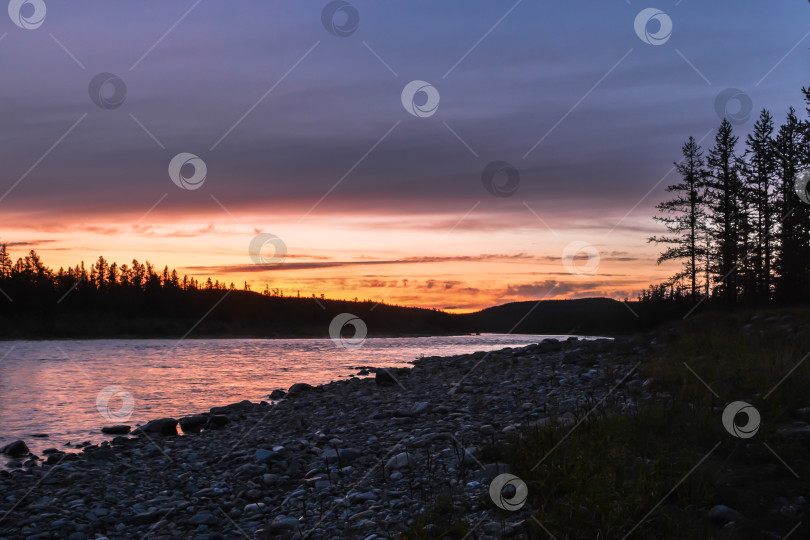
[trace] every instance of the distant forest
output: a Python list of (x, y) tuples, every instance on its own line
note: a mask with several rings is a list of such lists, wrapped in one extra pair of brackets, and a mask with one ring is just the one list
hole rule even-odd
[[(37, 253), (33, 250), (13, 263), (5, 243), (0, 248), (0, 289), (6, 292), (7, 297), (22, 297), (26, 303), (60, 303), (73, 294), (93, 302), (104, 296), (117, 297), (128, 296), (129, 301), (142, 294), (148, 296), (159, 296), (162, 292), (208, 290), (236, 290), (234, 283), (228, 284), (209, 278), (202, 284), (195, 278), (184, 275), (181, 280), (176, 270), (164, 267), (161, 273), (148, 261), (141, 263), (134, 258), (131, 265), (110, 263), (102, 256), (88, 269), (83, 261), (74, 267), (55, 271), (45, 266)], [(284, 296), (282, 289), (271, 289), (266, 285), (263, 295)], [(246, 291), (252, 290), (246, 281), (241, 288)]]
[[(784, 122), (777, 129), (770, 111), (762, 110), (751, 132), (741, 146), (729, 120), (724, 119), (717, 130), (713, 145), (705, 154), (692, 136), (682, 146), (682, 159), (675, 164), (681, 181), (666, 188), (673, 198), (657, 205), (658, 213), (655, 219), (666, 226), (668, 235), (649, 238), (649, 242), (666, 246), (658, 261), (683, 261), (682, 269), (664, 283), (652, 285), (638, 297), (643, 302), (668, 301), (700, 302), (704, 300), (724, 306), (758, 306), (776, 302), (784, 304), (810, 301), (810, 205), (799, 196), (807, 197), (806, 177), (810, 163), (810, 121), (798, 118), (795, 110), (791, 107)], [(810, 88), (802, 88), (808, 116), (810, 118)]]
[(489, 308), (471, 314), (453, 314), (437, 310), (397, 306), (369, 301), (335, 300), (317, 297), (284, 296), (281, 290), (266, 289), (263, 294), (210, 280), (201, 283), (167, 268), (159, 272), (149, 262), (120, 266), (101, 257), (87, 269), (82, 263), (73, 268), (53, 270), (45, 266), (35, 250), (13, 263), (5, 246), (0, 246), (0, 339), (109, 338), (259, 337), (263, 338), (328, 337), (329, 324), (337, 314), (352, 313), (366, 323), (369, 336), (453, 335), (481, 332), (514, 333), (613, 335), (646, 329), (680, 314), (676, 306), (640, 305), (631, 311), (620, 302), (605, 298), (517, 302)]
[(344, 312), (352, 312), (371, 321), (369, 332), (378, 335), (415, 335), (460, 333), (469, 330), (450, 314), (435, 310), (399, 307), (373, 302), (330, 300), (321, 297), (287, 297), (278, 289), (255, 293), (245, 283), (241, 289), (209, 279), (202, 283), (167, 268), (159, 271), (150, 263), (133, 260), (131, 265), (110, 263), (102, 256), (88, 268), (83, 263), (72, 268), (55, 271), (44, 265), (37, 253), (33, 250), (13, 263), (3, 244), (0, 248), (0, 338), (158, 337), (211, 336), (269, 337), (327, 337), (329, 324), (333, 317)]

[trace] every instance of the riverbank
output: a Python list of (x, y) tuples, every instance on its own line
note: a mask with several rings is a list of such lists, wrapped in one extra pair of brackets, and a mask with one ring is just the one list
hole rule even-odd
[(636, 400), (616, 384), (624, 376), (640, 385), (637, 372), (629, 372), (640, 359), (637, 343), (571, 340), (487, 353), (419, 359), (412, 368), (379, 371), (374, 378), (342, 380), (317, 387), (298, 384), (275, 404), (245, 402), (213, 410), (183, 423), (209, 426), (197, 434), (163, 435), (176, 429), (173, 419), (153, 423), (137, 436), (121, 436), (108, 443), (86, 447), (79, 455), (51, 451), (40, 460), (25, 456), (16, 472), (0, 473), (0, 487), (5, 495), (0, 504), (0, 537), (67, 538), (168, 538), (173, 537), (226, 538), (244, 534), (251, 538), (395, 537), (440, 497), (451, 495), (480, 499), (502, 466), (482, 461), (481, 447), (508, 439), (524, 427), (558, 421), (571, 424), (581, 412), (600, 402), (604, 408), (630, 407)]
[[(810, 462), (805, 458), (810, 437), (810, 401), (806, 393), (810, 377), (810, 310), (793, 308), (762, 313), (741, 312), (718, 316), (702, 315), (646, 335), (638, 342), (645, 359), (638, 369), (642, 377), (626, 384), (631, 396), (639, 396), (638, 406), (613, 414), (597, 410), (578, 417), (576, 429), (560, 424), (523, 427), (512, 439), (485, 446), (481, 454), (485, 461), (504, 461), (527, 488), (526, 505), (518, 512), (499, 510), (495, 515), (487, 500), (444, 499), (434, 503), (404, 535), (407, 539), (436, 538), (436, 531), (448, 532), (447, 538), (477, 537), (487, 525), (504, 537), (574, 539), (585, 538), (698, 540), (748, 540), (810, 538), (810, 491), (806, 480), (810, 475)], [(654, 399), (643, 399), (646, 391)]]
[[(76, 451), (75, 445), (86, 441), (96, 444), (113, 437), (100, 434), (101, 427), (110, 423), (128, 423), (134, 425), (165, 416), (180, 417), (208, 411), (210, 407), (245, 400), (260, 402), (274, 389), (286, 389), (300, 380), (316, 385), (359, 376), (356, 366), (395, 367), (412, 366), (412, 361), (422, 356), (446, 356), (530, 345), (554, 336), (483, 335), (471, 336), (384, 339), (368, 337), (358, 349), (346, 349), (329, 339), (263, 340), (224, 339), (220, 340), (110, 340), (40, 341), (0, 343), (0, 380), (2, 384), (0, 395), (0, 447), (23, 438), (32, 451), (42, 456), (45, 449), (52, 447)], [(107, 407), (98, 408), (98, 401), (113, 390), (113, 397), (107, 401), (111, 412), (116, 412), (127, 397), (133, 407), (110, 421)], [(32, 434), (48, 434), (42, 438), (33, 438)]]

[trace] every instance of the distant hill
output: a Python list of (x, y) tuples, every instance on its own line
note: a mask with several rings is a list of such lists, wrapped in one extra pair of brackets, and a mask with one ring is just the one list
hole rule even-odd
[(455, 315), (436, 310), (393, 306), (371, 302), (356, 302), (322, 299), (268, 296), (249, 291), (195, 290), (175, 295), (162, 290), (152, 296), (136, 296), (87, 302), (68, 297), (64, 303), (42, 303), (35, 309), (27, 309), (17, 304), (0, 309), (0, 339), (95, 338), (120, 337), (179, 338), (187, 334), (191, 337), (327, 337), (330, 321), (340, 313), (352, 313), (366, 322), (370, 335), (423, 335), (464, 333), (472, 331)]
[(587, 299), (531, 301), (515, 302), (488, 308), (478, 312), (460, 316), (480, 331), (503, 333), (572, 334), (605, 335), (623, 334), (648, 329), (674, 317), (685, 314), (683, 307), (679, 305), (641, 304), (634, 302), (625, 303), (606, 298), (585, 298)]
[[(0, 339), (102, 338), (123, 337), (169, 338), (192, 337), (328, 337), (329, 324), (337, 314), (350, 313), (362, 319), (367, 326), (369, 336), (443, 335), (473, 333), (522, 333), (616, 335), (646, 329), (675, 315), (674, 307), (663, 307), (673, 313), (661, 313), (662, 306), (654, 307), (658, 312), (652, 313), (649, 305), (632, 303), (632, 310), (639, 314), (638, 319), (626, 305), (607, 298), (517, 302), (493, 307), (471, 314), (454, 314), (428, 309), (394, 306), (367, 301), (361, 302), (307, 298), (269, 296), (247, 291), (196, 290), (192, 291), (157, 291), (152, 295), (126, 295), (91, 299), (70, 297), (62, 303), (43, 302), (35, 306), (16, 303), (0, 308)], [(351, 326), (345, 330), (351, 335)]]

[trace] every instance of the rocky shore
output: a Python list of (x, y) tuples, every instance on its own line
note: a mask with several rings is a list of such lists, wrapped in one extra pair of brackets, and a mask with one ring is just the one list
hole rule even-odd
[(396, 538), (440, 496), (470, 508), (469, 521), (479, 539), (520, 535), (528, 510), (512, 512), (508, 521), (498, 517), (487, 490), (493, 477), (509, 470), (504, 464), (486, 462), (481, 449), (512, 437), (522, 428), (554, 421), (572, 424), (593, 408), (626, 408), (650, 397), (633, 369), (643, 351), (632, 341), (570, 339), (562, 343), (551, 339), (532, 346), (485, 353), (418, 359), (411, 368), (380, 369), (358, 366), (359, 373), (373, 374), (314, 387), (300, 382), (286, 391), (276, 390), (263, 403), (244, 402), (212, 408), (209, 412), (180, 419), (161, 418), (130, 431), (130, 426), (105, 426), (108, 433), (121, 433), (109, 443), (87, 446), (78, 454), (51, 449), (41, 457), (30, 454), (22, 441), (5, 451), (19, 466), (0, 473), (0, 538), (52, 539), (145, 538), (359, 538), (363, 539)]

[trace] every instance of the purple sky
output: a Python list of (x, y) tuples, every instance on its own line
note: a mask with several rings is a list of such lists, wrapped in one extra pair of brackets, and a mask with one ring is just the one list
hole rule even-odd
[[(806, 2), (669, 0), (652, 4), (672, 20), (672, 35), (663, 45), (646, 44), (634, 31), (634, 18), (650, 4), (619, 0), (544, 2), (536, 0), (484, 2), (351, 1), (359, 17), (359, 28), (346, 38), (330, 34), (321, 22), (325, 1), (102, 1), (60, 2), (45, 0), (48, 12), (41, 27), (25, 31), (0, 14), (0, 161), (3, 165), (0, 184), (0, 240), (46, 241), (51, 233), (73, 227), (88, 232), (119, 220), (131, 224), (166, 193), (170, 194), (148, 218), (165, 223), (223, 213), (213, 196), (238, 220), (264, 220), (255, 229), (282, 228), (326, 216), (360, 218), (381, 228), (399, 216), (402, 228), (445, 230), (479, 202), (476, 212), (457, 227), (489, 233), (479, 253), (499, 253), (497, 233), (536, 219), (525, 210), (528, 204), (552, 229), (609, 232), (670, 169), (686, 137), (704, 138), (719, 122), (714, 100), (724, 88), (741, 89), (753, 102), (752, 118), (736, 126), (741, 136), (751, 127), (759, 109), (768, 107), (780, 121), (789, 105), (801, 107), (800, 87), (807, 84), (810, 11)], [(208, 173), (203, 189), (182, 192), (167, 176), (168, 161), (180, 151), (194, 153), (206, 162)], [(441, 94), (437, 113), (425, 119), (410, 115), (402, 106), (400, 92), (412, 79), (430, 82)], [(492, 160), (505, 160), (520, 171), (519, 187), (512, 197), (494, 197), (483, 188), (480, 171)], [(98, 107), (88, 97), (88, 83), (100, 71), (115, 74), (127, 85), (124, 105), (109, 111)], [(665, 180), (616, 229), (642, 242), (657, 227), (650, 219), (652, 207), (664, 196)], [(312, 205), (344, 178), (314, 211)], [(332, 240), (310, 248), (334, 249)], [(652, 20), (646, 28), (655, 35), (658, 24)]]

